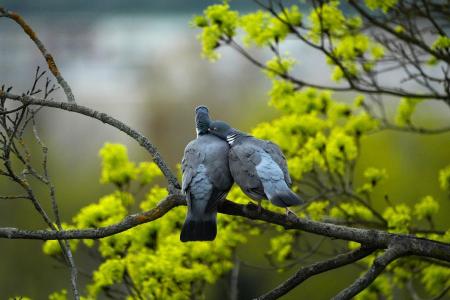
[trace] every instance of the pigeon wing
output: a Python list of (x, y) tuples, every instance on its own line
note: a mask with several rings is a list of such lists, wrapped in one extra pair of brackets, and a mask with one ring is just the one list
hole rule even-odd
[(204, 160), (205, 156), (203, 152), (198, 150), (197, 140), (194, 140), (187, 145), (185, 149), (184, 154), (182, 161), (182, 191), (187, 192), (191, 183), (192, 179), (197, 173), (197, 168)]
[(249, 197), (255, 200), (259, 200), (265, 197), (264, 191), (257, 173), (256, 170), (256, 166), (261, 159), (256, 147), (250, 143), (246, 142), (247, 143), (242, 143), (235, 146), (231, 147), (229, 154), (229, 162), (230, 170), (234, 180)]
[(286, 183), (290, 186), (292, 185), (292, 181), (290, 177), (286, 161), (286, 159), (279, 146), (269, 141), (262, 141), (264, 142), (262, 146), (265, 152), (267, 152), (275, 162), (276, 162), (283, 172)]

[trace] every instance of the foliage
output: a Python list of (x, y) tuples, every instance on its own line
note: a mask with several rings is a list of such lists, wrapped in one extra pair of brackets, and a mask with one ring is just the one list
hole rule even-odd
[[(180, 207), (173, 210), (163, 218), (116, 235), (104, 238), (96, 242), (89, 240), (82, 241), (85, 246), (96, 249), (101, 258), (100, 264), (93, 274), (92, 280), (87, 289), (86, 299), (95, 299), (103, 292), (131, 282), (136, 290), (129, 297), (135, 297), (138, 292), (152, 299), (168, 298), (185, 299), (201, 295), (205, 284), (213, 284), (233, 267), (232, 257), (234, 249), (240, 244), (245, 243), (249, 235), (259, 234), (260, 230), (237, 218), (219, 214), (219, 233), (215, 242), (179, 243), (179, 233), (185, 214), (185, 207)], [(319, 172), (328, 180), (314, 179), (325, 188), (333, 184), (350, 185), (348, 174), (360, 151), (360, 141), (365, 135), (378, 127), (378, 122), (369, 116), (358, 104), (360, 97), (352, 104), (345, 104), (334, 99), (330, 91), (321, 92), (310, 88), (298, 91), (289, 88), (287, 83), (282, 92), (272, 89), (270, 103), (283, 113), (279, 118), (257, 125), (252, 133), (258, 137), (271, 140), (279, 144), (286, 154), (292, 176), (297, 183), (296, 188), (303, 192), (303, 180), (310, 179), (312, 174)], [(82, 208), (70, 225), (64, 224), (63, 228), (97, 228), (119, 222), (138, 204), (140, 211), (149, 210), (167, 195), (167, 190), (152, 183), (161, 173), (153, 163), (142, 163), (138, 165), (128, 160), (125, 147), (115, 144), (105, 144), (100, 153), (102, 160), (102, 182), (114, 183), (117, 190), (100, 198), (98, 202)], [(316, 220), (334, 220), (344, 222), (380, 222), (369, 203), (361, 197), (371, 194), (380, 183), (388, 178), (387, 170), (370, 167), (363, 171), (364, 180), (356, 195), (339, 199), (331, 197), (310, 202), (299, 216)], [(430, 219), (439, 211), (439, 204), (430, 196), (426, 196), (412, 207), (402, 204), (386, 207), (381, 218), (387, 222), (387, 229), (393, 232), (410, 233), (413, 220)], [(277, 229), (275, 236), (271, 238), (267, 255), (277, 264), (284, 264), (298, 256), (295, 244), (302, 239), (296, 233)], [(422, 278), (426, 288), (431, 294), (441, 286), (447, 270), (418, 262), (407, 264), (404, 268), (407, 273), (418, 265), (425, 266), (415, 276)], [(359, 295), (357, 299), (373, 299), (379, 292), (389, 298), (395, 282), (401, 278), (400, 265), (395, 270), (378, 278), (369, 289)], [(135, 182), (149, 189), (143, 200), (137, 201), (133, 193), (123, 190), (123, 186), (130, 186)], [(46, 254), (56, 256), (61, 254), (56, 241), (47, 241), (42, 248)], [(239, 189), (233, 188), (228, 197), (240, 203), (247, 203), (248, 199)], [(65, 293), (54, 293), (50, 299), (65, 299)], [(283, 81), (275, 80), (275, 89), (279, 89)], [(80, 246), (73, 241), (72, 248), (76, 250)], [(364, 260), (369, 264), (374, 258)], [(438, 235), (431, 238), (442, 239)]]
[[(139, 295), (146, 295), (146, 299), (188, 299), (204, 295), (203, 285), (213, 283), (232, 268), (233, 251), (238, 244), (246, 243), (247, 233), (252, 234), (258, 233), (244, 223), (229, 216), (220, 215), (218, 219), (219, 234), (214, 242), (180, 243), (179, 238), (180, 231), (186, 212), (186, 207), (180, 207), (173, 210), (162, 219), (136, 227), (124, 232), (95, 241), (91, 240), (83, 240), (85, 247), (94, 249), (101, 258), (98, 268), (94, 271), (84, 299), (97, 299), (101, 293), (122, 290), (124, 285), (132, 286), (134, 291), (128, 295), (130, 299)], [(98, 202), (82, 208), (78, 214), (73, 217), (73, 223), (63, 227), (74, 229), (104, 227), (120, 221), (131, 212), (137, 204), (141, 212), (151, 209), (167, 195), (167, 190), (152, 182), (162, 174), (154, 164), (146, 162), (138, 165), (128, 160), (125, 146), (107, 143), (99, 152), (102, 159), (102, 182), (114, 183), (117, 190), (100, 198)], [(138, 182), (140, 189), (144, 184), (148, 191), (142, 200), (137, 201), (133, 192), (123, 191), (123, 187)], [(57, 241), (46, 241), (42, 247), (45, 254), (57, 257), (61, 252)], [(63, 291), (51, 294), (50, 299), (66, 299), (67, 293)], [(239, 191), (232, 191), (239, 202)], [(80, 246), (74, 243), (71, 248), (79, 250)]]
[(414, 209), (415, 213), (415, 214), (419, 220), (426, 218), (430, 218), (434, 215), (439, 211), (439, 203), (431, 196), (425, 196), (421, 201), (416, 204)]
[[(374, 71), (382, 65), (386, 56), (394, 54), (366, 31), (362, 15), (344, 12), (342, 2), (334, 1), (312, 1), (315, 5), (309, 10), (303, 10), (297, 5), (286, 7), (270, 1), (260, 5), (263, 9), (243, 14), (234, 13), (233, 35), (215, 37), (238, 51), (260, 68), (272, 83), (269, 93), (269, 104), (280, 112), (280, 116), (272, 121), (260, 123), (251, 131), (254, 136), (276, 142), (285, 153), (295, 190), (307, 197), (313, 195), (314, 200), (299, 212), (299, 216), (316, 220), (353, 224), (372, 225), (395, 233), (416, 234), (414, 225), (425, 219), (433, 230), (433, 216), (439, 213), (439, 203), (434, 196), (428, 195), (412, 204), (408, 201), (392, 203), (388, 198), (376, 199), (377, 205), (373, 205), (374, 192), (388, 179), (388, 170), (375, 167), (370, 167), (362, 171), (363, 181), (358, 187), (354, 182), (356, 164), (361, 151), (361, 145), (370, 134), (384, 129), (385, 124), (400, 128), (414, 128), (412, 117), (419, 103), (427, 100), (411, 97), (407, 93), (400, 99), (393, 123), (384, 115), (374, 114), (372, 103), (366, 100), (367, 95), (358, 94), (351, 100), (343, 101), (329, 89), (312, 87), (292, 75), (296, 70), (301, 70), (301, 60), (279, 51), (281, 45), (288, 38), (297, 39), (325, 54), (327, 63), (331, 66), (331, 79), (338, 82), (346, 81), (356, 90), (357, 83), (373, 78)], [(402, 259), (385, 273), (377, 278), (370, 287), (358, 295), (356, 299), (391, 299), (395, 285), (401, 282), (422, 282), (429, 295), (435, 295), (449, 284), (441, 278), (448, 278), (447, 269), (418, 260)], [(296, 259), (301, 253), (296, 245), (298, 238), (292, 232), (279, 231), (271, 240), (268, 256), (279, 265)], [(398, 5), (396, 0), (388, 1), (366, 0), (365, 4), (368, 10), (381, 11), (381, 16), (389, 14)], [(269, 49), (274, 55), (264, 64), (255, 62), (256, 58), (245, 50), (253, 47)], [(439, 34), (429, 47), (443, 53), (449, 49), (449, 38)], [(449, 190), (450, 182), (450, 166), (439, 172), (439, 182), (442, 189)], [(445, 241), (448, 235), (430, 233), (419, 236)], [(392, 30), (399, 34), (406, 34), (406, 28), (399, 23)], [(369, 267), (377, 254), (362, 261)], [(209, 42), (201, 37), (200, 42), (204, 45)], [(227, 15), (234, 11), (227, 5)], [(210, 50), (216, 54), (220, 47), (216, 47)], [(240, 28), (243, 35), (236, 35)]]
[(444, 190), (450, 191), (450, 165), (447, 166), (439, 172), (439, 179), (440, 187)]
[(132, 180), (136, 178), (137, 174), (137, 170), (134, 164), (128, 160), (128, 156), (126, 147), (122, 145), (112, 144), (107, 143), (100, 151), (99, 154), (102, 159), (102, 171), (100, 179), (101, 183), (112, 183), (117, 185), (128, 184)]
[(397, 112), (395, 121), (399, 126), (411, 125), (411, 117), (415, 110), (416, 106), (422, 100), (418, 99), (404, 98), (400, 101)]
[[(269, 93), (269, 105), (279, 111), (279, 117), (256, 125), (252, 132), (254, 136), (272, 141), (279, 145), (285, 154), (293, 181), (293, 189), (311, 201), (297, 212), (300, 217), (319, 221), (379, 228), (391, 232), (414, 235), (444, 242), (450, 242), (450, 230), (444, 233), (434, 229), (433, 218), (439, 212), (440, 206), (436, 195), (426, 195), (412, 203), (403, 199), (392, 204), (388, 196), (381, 198), (375, 193), (389, 179), (388, 170), (377, 167), (377, 162), (357, 174), (356, 166), (362, 150), (361, 145), (372, 133), (385, 129), (387, 124), (399, 129), (414, 129), (412, 117), (418, 103), (426, 100), (405, 94), (399, 102), (393, 124), (384, 116), (375, 115), (366, 95), (358, 94), (344, 100), (330, 89), (309, 86), (290, 76), (300, 64), (296, 58), (278, 51), (279, 47), (289, 36), (293, 36), (313, 47), (326, 50), (326, 63), (331, 67), (330, 78), (338, 83), (347, 80), (356, 91), (357, 84), (371, 76), (387, 55), (388, 49), (366, 32), (361, 15), (344, 13), (340, 1), (325, 1), (308, 11), (301, 11), (300, 6), (282, 7), (275, 11), (271, 8), (243, 14), (231, 9), (230, 5), (226, 2), (205, 8), (203, 15), (194, 17), (191, 24), (201, 30), (198, 37), (202, 45), (202, 56), (213, 61), (220, 58), (218, 50), (222, 45), (230, 45), (246, 56), (248, 48), (255, 47), (272, 50), (274, 56), (266, 62), (258, 64), (272, 84)], [(186, 208), (178, 207), (161, 219), (97, 241), (83, 241), (84, 246), (95, 250), (101, 258), (86, 292), (86, 299), (96, 299), (100, 294), (122, 290), (123, 286), (131, 288), (127, 295), (130, 299), (144, 295), (150, 299), (187, 299), (203, 296), (204, 286), (215, 282), (233, 268), (233, 253), (238, 245), (245, 243), (250, 235), (261, 234), (260, 227), (237, 218), (219, 215), (218, 236), (214, 242), (180, 244), (179, 235)], [(138, 165), (128, 159), (126, 148), (122, 145), (106, 144), (100, 151), (102, 162), (101, 183), (116, 185), (116, 190), (80, 210), (71, 224), (64, 224), (65, 228), (97, 228), (118, 222), (137, 207), (142, 211), (152, 209), (168, 192), (153, 182), (161, 174), (153, 163), (143, 162)], [(449, 270), (424, 260), (410, 258), (398, 260), (354, 299), (391, 299), (396, 285), (421, 282), (425, 291), (431, 296), (438, 295), (449, 283)], [(271, 234), (269, 249), (264, 252), (277, 270), (290, 263), (295, 263), (301, 255), (312, 250), (299, 247), (304, 237), (294, 231), (286, 231), (273, 226), (265, 226)], [(398, 4), (395, 0), (388, 1), (366, 0), (365, 4), (369, 10), (380, 10), (384, 16)], [(430, 47), (436, 55), (449, 49), (449, 39), (445, 36), (438, 36)], [(438, 180), (442, 189), (450, 190), (450, 165), (440, 171)], [(60, 256), (56, 242), (48, 241), (42, 248), (47, 255)], [(236, 187), (229, 194), (229, 199), (246, 204), (249, 200)], [(368, 268), (380, 253), (375, 253), (359, 262)], [(133, 189), (133, 184), (149, 190), (143, 199)], [(52, 294), (51, 299), (65, 299), (66, 292)], [(406, 29), (398, 24), (393, 31), (402, 35)], [(324, 38), (333, 46), (330, 53), (324, 47)], [(346, 246), (350, 249), (358, 247), (357, 243), (350, 243)], [(80, 245), (71, 242), (71, 247), (79, 251)], [(355, 183), (356, 174), (361, 176), (362, 182)], [(236, 46), (241, 37), (243, 46)], [(270, 205), (271, 210), (283, 211)], [(307, 33), (300, 35), (299, 28)]]
[(213, 61), (219, 58), (218, 54), (215, 50), (219, 45), (222, 36), (229, 37), (234, 36), (239, 14), (235, 11), (230, 11), (228, 3), (226, 3), (215, 5), (211, 5), (204, 11), (204, 15), (194, 17), (191, 25), (203, 28), (202, 32), (198, 37), (202, 42), (202, 55), (207, 58)]

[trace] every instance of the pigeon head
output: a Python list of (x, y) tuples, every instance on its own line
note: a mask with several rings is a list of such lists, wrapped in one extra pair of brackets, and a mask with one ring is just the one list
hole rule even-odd
[(228, 138), (226, 137), (232, 133), (233, 133), (234, 129), (229, 125), (225, 122), (221, 121), (212, 121), (214, 122), (210, 122), (209, 128), (209, 132), (225, 140)]
[(205, 106), (198, 106), (195, 110), (195, 115), (196, 127), (197, 135), (201, 135), (208, 134), (208, 128), (210, 124), (209, 112), (207, 107)]

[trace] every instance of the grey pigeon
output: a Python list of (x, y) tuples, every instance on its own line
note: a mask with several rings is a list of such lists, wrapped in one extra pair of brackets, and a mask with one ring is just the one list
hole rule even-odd
[(216, 219), (218, 203), (224, 199), (229, 191), (233, 183), (228, 164), (228, 155), (229, 147), (226, 142), (208, 132), (208, 128), (210, 121), (207, 107), (203, 106), (196, 107), (196, 122), (197, 138), (189, 143), (186, 147), (182, 161), (182, 191), (186, 194), (188, 206), (188, 210), (185, 222), (182, 228), (180, 239), (182, 242), (191, 241), (205, 241), (214, 240), (217, 232)]
[(240, 187), (245, 194), (260, 204), (262, 199), (269, 199), (271, 203), (277, 206), (286, 208), (292, 206), (303, 204), (303, 201), (290, 188), (292, 182), (289, 174), (285, 157), (277, 145), (269, 141), (261, 140), (232, 128), (226, 123), (222, 121), (215, 121), (210, 123), (209, 131), (213, 134), (228, 142), (230, 146), (229, 155), (229, 165), (232, 176), (234, 180)]

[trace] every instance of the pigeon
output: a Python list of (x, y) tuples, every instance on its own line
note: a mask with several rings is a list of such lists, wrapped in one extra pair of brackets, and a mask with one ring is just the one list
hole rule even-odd
[(272, 142), (259, 139), (230, 127), (228, 124), (222, 121), (210, 121), (209, 132), (226, 141), (230, 145), (229, 156), (229, 165), (232, 177), (237, 185), (239, 185), (243, 192), (252, 199), (257, 201), (261, 211), (261, 199), (268, 199), (273, 205), (286, 208), (287, 215), (290, 211), (287, 207), (299, 205), (305, 203), (301, 198), (290, 189), (292, 182), (289, 174), (285, 157), (279, 147)]
[(179, 237), (182, 242), (193, 241), (210, 241), (215, 239), (217, 232), (216, 217), (218, 204), (225, 198), (233, 183), (228, 164), (228, 155), (229, 147), (227, 143), (221, 139), (209, 133), (208, 128), (210, 121), (207, 107), (203, 106), (196, 107), (196, 124), (197, 138), (189, 143), (186, 147), (182, 161), (182, 190), (186, 195), (188, 207), (187, 215)]

